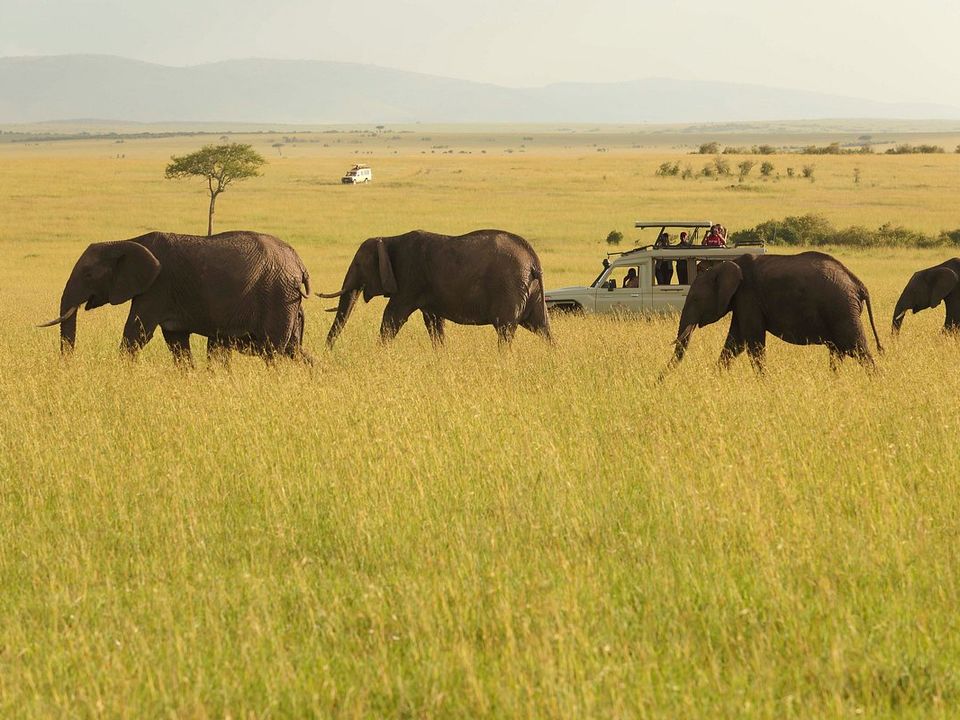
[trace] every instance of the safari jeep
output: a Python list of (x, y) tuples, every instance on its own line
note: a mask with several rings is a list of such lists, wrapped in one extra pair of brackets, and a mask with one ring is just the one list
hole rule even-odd
[[(735, 258), (747, 253), (757, 255), (765, 253), (762, 245), (747, 245), (720, 247), (701, 246), (702, 236), (713, 224), (709, 221), (637, 221), (635, 227), (643, 230), (656, 229), (656, 235), (651, 235), (651, 241), (668, 232), (670, 245), (661, 247), (650, 244), (620, 253), (610, 253), (603, 261), (603, 269), (590, 286), (570, 287), (549, 290), (544, 294), (548, 310), (584, 313), (620, 313), (624, 312), (653, 313), (681, 312), (690, 286), (697, 274), (716, 262)], [(682, 230), (689, 234), (684, 245), (679, 244), (679, 234)], [(669, 282), (657, 283), (659, 265), (661, 281), (671, 274)]]
[(357, 165), (352, 166), (341, 179), (342, 184), (355, 184), (368, 183), (372, 181), (372, 170), (368, 165)]

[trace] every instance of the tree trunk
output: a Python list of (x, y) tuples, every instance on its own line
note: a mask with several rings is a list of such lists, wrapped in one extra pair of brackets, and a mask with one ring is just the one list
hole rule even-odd
[(213, 223), (213, 219), (215, 211), (215, 205), (217, 194), (212, 192), (210, 199), (209, 211), (208, 220), (208, 237), (212, 236)]

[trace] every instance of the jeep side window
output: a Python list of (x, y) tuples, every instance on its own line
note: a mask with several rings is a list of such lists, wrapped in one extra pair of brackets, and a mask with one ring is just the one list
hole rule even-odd
[(639, 288), (640, 284), (639, 267), (634, 266), (626, 267), (614, 267), (599, 286), (603, 290), (619, 289), (634, 289)]

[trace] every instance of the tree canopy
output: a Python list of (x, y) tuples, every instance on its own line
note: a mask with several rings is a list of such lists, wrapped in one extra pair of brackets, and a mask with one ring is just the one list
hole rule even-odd
[(226, 190), (232, 183), (260, 175), (259, 169), (267, 162), (250, 144), (231, 143), (220, 145), (206, 145), (199, 150), (186, 155), (171, 157), (171, 163), (166, 167), (165, 174), (166, 179), (177, 179), (191, 177), (201, 177), (207, 180), (210, 197), (208, 221), (208, 235), (212, 235), (213, 218), (217, 196)]

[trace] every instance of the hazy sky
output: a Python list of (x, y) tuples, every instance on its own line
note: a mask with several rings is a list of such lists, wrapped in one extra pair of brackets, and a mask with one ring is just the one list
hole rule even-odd
[(899, 101), (927, 101), (960, 105), (960, 3), (956, 0), (813, 0), (791, 3), (774, 0), (662, 0), (658, 2), (597, 0), (155, 0), (0, 0), (0, 55), (104, 53), (175, 65), (248, 57), (296, 58), (358, 62), (514, 86), (538, 85), (561, 81), (609, 81), (656, 77), (736, 81)]

